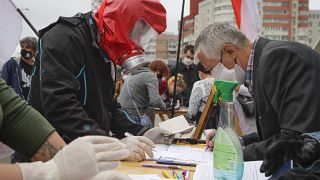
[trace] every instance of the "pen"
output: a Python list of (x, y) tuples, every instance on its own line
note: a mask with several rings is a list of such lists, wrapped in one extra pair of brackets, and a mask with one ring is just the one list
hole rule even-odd
[(173, 177), (169, 175), (169, 173), (168, 172), (163, 170), (162, 173), (164, 177), (169, 179), (173, 179)]
[(187, 171), (185, 176), (185, 180), (188, 180), (189, 179), (190, 171)]
[[(135, 136), (131, 134), (132, 133), (126, 132), (124, 134), (126, 137)], [(151, 147), (150, 147), (151, 150), (155, 152), (157, 151), (153, 148)]]
[(175, 171), (173, 170), (172, 172), (174, 179), (179, 179)]
[(180, 166), (172, 165), (158, 164), (145, 163), (143, 164), (142, 165), (142, 166), (147, 167), (163, 168), (166, 168), (179, 169), (182, 167)]
[(156, 160), (157, 163), (162, 164), (176, 165), (189, 166), (196, 166), (197, 164), (193, 162), (182, 161), (174, 160), (165, 160), (160, 159)]

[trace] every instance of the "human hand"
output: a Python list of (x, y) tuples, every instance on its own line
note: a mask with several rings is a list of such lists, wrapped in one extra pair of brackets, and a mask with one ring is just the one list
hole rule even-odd
[(127, 158), (129, 156), (129, 152), (126, 148), (126, 145), (122, 143), (118, 140), (113, 138), (102, 136), (87, 136), (76, 139), (66, 146), (55, 155), (53, 159), (45, 163), (40, 162), (32, 163), (23, 163), (19, 164), (24, 180), (39, 179), (56, 178), (64, 180), (68, 180), (75, 179), (83, 180), (90, 179), (101, 171), (113, 169), (117, 167), (120, 164), (120, 160)]
[(153, 154), (151, 148), (155, 148), (155, 144), (149, 139), (143, 136), (131, 136), (124, 138), (120, 141), (123, 142), (125, 144), (130, 151), (130, 155), (124, 160), (131, 161), (142, 161), (146, 159), (146, 153), (151, 159), (153, 156)]
[(319, 158), (320, 150), (320, 146), (317, 140), (310, 137), (305, 137), (298, 135), (287, 135), (280, 138), (269, 147), (265, 155), (264, 161), (259, 170), (267, 176), (271, 175), (274, 171), (278, 169), (285, 161), (292, 160), (302, 166), (308, 167), (311, 163)]
[(130, 177), (125, 174), (119, 173), (121, 172), (113, 171), (105, 171), (101, 172), (91, 179), (92, 180), (133, 180)]
[(174, 138), (174, 134), (173, 134), (169, 131), (162, 128), (157, 127), (155, 128), (149, 129), (149, 130), (145, 132), (143, 136), (147, 137), (148, 138), (154, 142), (156, 144), (172, 144), (173, 138)]
[(213, 131), (209, 133), (206, 137), (206, 145), (207, 149), (211, 150), (212, 151), (214, 146), (214, 142), (212, 140), (214, 137), (216, 133), (216, 132), (214, 129)]

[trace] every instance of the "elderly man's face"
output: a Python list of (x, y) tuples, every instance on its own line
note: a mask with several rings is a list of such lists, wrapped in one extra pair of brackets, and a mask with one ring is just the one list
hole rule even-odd
[(209, 58), (206, 57), (202, 51), (200, 51), (197, 55), (198, 58), (200, 62), (203, 66), (206, 69), (210, 71), (219, 63), (219, 59)]
[(218, 59), (213, 58), (215, 57), (208, 57), (202, 52), (204, 51), (200, 51), (197, 56), (202, 65), (203, 65), (206, 69), (211, 71), (216, 65), (220, 63), (224, 65), (226, 68), (230, 69), (234, 68), (235, 65), (237, 60), (238, 49), (233, 46), (234, 45), (227, 44), (225, 45), (224, 45), (221, 51), (221, 57)]

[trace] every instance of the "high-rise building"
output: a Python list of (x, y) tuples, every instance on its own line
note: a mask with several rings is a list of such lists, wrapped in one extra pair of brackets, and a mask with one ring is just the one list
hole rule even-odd
[(305, 44), (309, 44), (308, 14), (309, 10), (309, 4), (308, 0), (263, 0), (260, 7), (262, 9), (261, 14), (263, 24), (261, 31), (261, 35), (267, 38), (275, 40), (282, 40), (297, 41)]
[(212, 24), (220, 23), (234, 25), (232, 26), (237, 26), (236, 21), (234, 14), (233, 9), (231, 2), (231, 0), (205, 0), (201, 2), (200, 2), (198, 6), (199, 12), (198, 10), (198, 14), (195, 17), (194, 36), (194, 40), (207, 25)]
[(151, 60), (158, 59), (163, 60), (166, 62), (169, 60), (175, 60), (176, 58), (178, 40), (178, 36), (172, 33), (164, 33), (162, 34), (157, 36), (149, 41), (149, 43), (146, 47), (145, 50), (145, 54), (149, 60)]
[[(193, 44), (195, 40), (194, 37), (195, 18), (195, 17), (198, 13), (198, 4), (204, 0), (190, 0), (190, 11), (189, 15), (184, 17), (183, 20), (182, 36), (183, 46), (190, 44)], [(178, 23), (178, 29), (180, 29), (180, 20)]]
[[(259, 34), (264, 37), (274, 40), (280, 40), (297, 41), (312, 46), (319, 36), (319, 27), (320, 27), (318, 15), (320, 11), (309, 11), (309, 0), (258, 0), (258, 7), (262, 25)], [(227, 23), (236, 26), (236, 21), (234, 15), (233, 8), (230, 0), (205, 0), (198, 3), (195, 7), (198, 7), (198, 14), (194, 18), (194, 28), (193, 38), (191, 32), (188, 35), (188, 39), (192, 39), (195, 40), (196, 38), (203, 29), (210, 24), (221, 23)]]
[(311, 36), (310, 36), (309, 40), (309, 44), (313, 46), (316, 45), (314, 44), (320, 40), (320, 10), (310, 10), (309, 13), (309, 27)]

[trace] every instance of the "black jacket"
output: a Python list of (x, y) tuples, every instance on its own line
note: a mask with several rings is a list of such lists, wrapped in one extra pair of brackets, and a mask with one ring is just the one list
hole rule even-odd
[(62, 17), (55, 23), (40, 31), (39, 44), (39, 51), (36, 57), (36, 67), (32, 79), (32, 85), (29, 97), (29, 103), (46, 117), (51, 124), (55, 127), (64, 140), (68, 142), (80, 136), (89, 135), (108, 135), (110, 130), (118, 137), (122, 137), (126, 131), (138, 135), (143, 134), (148, 128), (135, 123), (129, 119), (125, 111), (120, 108), (113, 98), (115, 85), (111, 73), (111, 66), (113, 65), (104, 52), (98, 47), (97, 40), (97, 29), (90, 12), (85, 14), (79, 14), (70, 18)]
[[(186, 90), (185, 90), (178, 95), (178, 99), (184, 99), (182, 100), (186, 103), (183, 104), (188, 106), (191, 93), (193, 86), (195, 82), (200, 80), (198, 76), (198, 72), (195, 64), (191, 64), (187, 70), (186, 66), (181, 62), (180, 61), (178, 73), (182, 74), (184, 80), (187, 85)], [(171, 74), (174, 76), (176, 74), (177, 70), (175, 66), (172, 68), (171, 69)]]
[(259, 38), (256, 45), (254, 54), (253, 87), (253, 92), (255, 104), (257, 125), (259, 136), (261, 141), (247, 146), (244, 150), (245, 160), (256, 160), (263, 159), (263, 156), (268, 146), (279, 138), (282, 134), (298, 134), (307, 132), (320, 131), (320, 55), (305, 45), (295, 42), (277, 41), (273, 41), (263, 38)]

